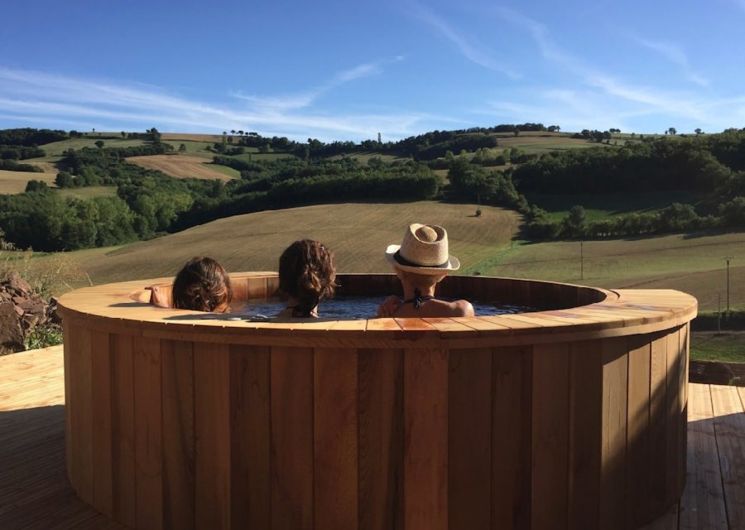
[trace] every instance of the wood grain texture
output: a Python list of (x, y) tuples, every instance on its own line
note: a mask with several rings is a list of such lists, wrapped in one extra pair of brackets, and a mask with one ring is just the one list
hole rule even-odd
[(195, 475), (194, 462), (195, 456), (194, 399), (194, 365), (193, 342), (162, 341), (161, 346), (162, 363), (163, 477), (163, 508), (164, 528), (194, 529), (195, 501)]
[(230, 366), (228, 346), (203, 343), (194, 343), (195, 430), (196, 437), (195, 452), (195, 527), (217, 529), (230, 527), (230, 406), (229, 400)]
[(371, 350), (363, 349), (358, 352), (359, 422), (358, 478), (359, 482), (359, 530), (403, 530), (403, 454), (404, 450), (403, 417), (403, 350)]
[(716, 418), (714, 422), (723, 487), (725, 493), (728, 522), (731, 528), (745, 528), (745, 448), (742, 441), (745, 430), (745, 413), (743, 413), (743, 404), (740, 399), (736, 388), (711, 385), (711, 395), (713, 411)]
[(113, 510), (115, 519), (130, 527), (136, 526), (135, 466), (134, 376), (133, 371), (133, 340), (131, 336), (117, 334), (112, 341), (112, 430), (113, 442), (112, 446)]
[(112, 454), (112, 375), (110, 339), (110, 334), (92, 331), (91, 335), (92, 407), (92, 424), (93, 504), (103, 513), (111, 517), (113, 513), (113, 484), (112, 471), (113, 467)]
[(491, 509), (492, 529), (505, 528), (526, 529), (531, 527), (531, 512), (532, 492), (531, 488), (532, 406), (532, 349), (519, 347), (494, 349), (492, 356), (492, 408), (491, 473), (492, 477), (491, 492)]
[(567, 527), (568, 515), (568, 500), (567, 493), (568, 471), (569, 415), (569, 363), (570, 355), (569, 344), (553, 344), (533, 347), (532, 389), (532, 500), (531, 527), (535, 529), (558, 529)]
[(650, 426), (649, 430), (650, 444), (650, 456), (648, 462), (648, 469), (658, 469), (657, 473), (648, 474), (649, 492), (649, 505), (652, 513), (659, 513), (664, 510), (666, 501), (666, 471), (662, 469), (661, 463), (666, 462), (667, 449), (666, 442), (666, 374), (667, 366), (666, 359), (667, 339), (665, 334), (656, 334), (651, 337), (650, 386)]
[(92, 434), (92, 405), (91, 340), (90, 331), (83, 325), (77, 325), (71, 330), (74, 337), (74, 352), (71, 358), (70, 365), (71, 381), (70, 386), (71, 414), (70, 418), (72, 435), (74, 446), (71, 456), (70, 468), (72, 481), (79, 496), (86, 502), (93, 503), (93, 457)]
[(628, 464), (627, 487), (629, 494), (629, 506), (631, 511), (629, 520), (632, 525), (638, 526), (648, 521), (650, 516), (648, 472), (651, 449), (651, 442), (649, 434), (650, 422), (650, 386), (651, 344), (648, 337), (642, 335), (628, 338), (628, 396), (627, 419), (627, 460)]
[(449, 528), (490, 529), (491, 525), (491, 485), (492, 399), (492, 351), (488, 349), (474, 350), (452, 350), (449, 358), (448, 401), (448, 470)]
[(602, 357), (602, 384), (603, 390), (602, 403), (601, 455), (600, 527), (608, 529), (624, 529), (628, 526), (629, 504), (627, 485), (627, 447), (628, 359), (626, 337), (603, 341), (601, 349)]
[(232, 346), (230, 350), (231, 456), (231, 526), (235, 528), (269, 528), (271, 519), (270, 470), (270, 349), (266, 347)]
[(427, 528), (433, 530), (446, 530), (448, 523), (448, 439), (447, 434), (448, 408), (448, 352), (444, 350), (409, 349), (404, 352), (404, 500), (404, 528)]
[(136, 337), (133, 346), (133, 362), (135, 393), (134, 397), (135, 433), (135, 476), (137, 516), (136, 521), (137, 527), (157, 529), (163, 527), (162, 485), (163, 481), (162, 465), (162, 438), (161, 359), (160, 340)]
[(272, 529), (309, 529), (313, 527), (313, 467), (313, 394), (314, 366), (312, 349), (271, 348), (271, 413), (272, 421), (271, 444), (271, 478), (272, 484), (271, 513)]
[(601, 456), (602, 408), (602, 343), (597, 340), (571, 344), (569, 415), (569, 470), (568, 493), (568, 528), (595, 528), (599, 525)]
[(314, 528), (355, 530), (358, 526), (358, 368), (357, 351), (353, 349), (315, 349), (314, 357)]
[(679, 374), (684, 369), (682, 365), (685, 361), (680, 350), (680, 331), (676, 330), (667, 334), (666, 360), (667, 364), (666, 377), (666, 406), (666, 502), (673, 502), (680, 494), (680, 486), (682, 479), (679, 475), (682, 469), (679, 463), (680, 438), (682, 434), (680, 428), (681, 405), (680, 400), (681, 387)]

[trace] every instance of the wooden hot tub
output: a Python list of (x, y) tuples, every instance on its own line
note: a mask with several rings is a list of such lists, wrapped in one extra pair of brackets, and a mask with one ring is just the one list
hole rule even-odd
[[(67, 465), (70, 480), (80, 498), (125, 525), (144, 528), (487, 529), (634, 528), (663, 514), (681, 496), (685, 475), (689, 321), (696, 315), (696, 299), (671, 290), (603, 290), (548, 282), (482, 277), (451, 277), (443, 283), (442, 294), (540, 307), (546, 311), (498, 317), (261, 323), (227, 320), (222, 316), (156, 308), (130, 301), (130, 292), (164, 279), (113, 284), (77, 290), (60, 298), (64, 319)], [(342, 275), (342, 294), (388, 294), (397, 290), (391, 275)], [(262, 299), (277, 289), (276, 273), (232, 274), (238, 298)]]

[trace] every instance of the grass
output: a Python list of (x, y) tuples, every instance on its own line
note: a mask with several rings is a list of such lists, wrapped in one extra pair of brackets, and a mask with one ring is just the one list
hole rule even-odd
[(85, 200), (86, 199), (101, 197), (113, 197), (117, 195), (117, 186), (91, 186), (89, 187), (56, 189), (56, 191), (60, 196)]
[(529, 203), (537, 205), (549, 213), (549, 218), (559, 220), (566, 216), (573, 205), (582, 205), (586, 211), (587, 219), (591, 221), (599, 220), (606, 217), (634, 212), (652, 212), (663, 208), (675, 202), (694, 204), (699, 200), (696, 195), (685, 192), (646, 192), (642, 194), (636, 193), (577, 194), (567, 195), (530, 193), (526, 194)]
[[(82, 138), (74, 138), (50, 143), (40, 146), (46, 153), (45, 157), (29, 160), (29, 162), (44, 161), (61, 156), (63, 152), (69, 149), (81, 149), (86, 147), (96, 148), (95, 144), (100, 138), (91, 138), (86, 137)], [(103, 139), (104, 143), (104, 147), (126, 147), (143, 145), (145, 142), (141, 140), (127, 139)]]
[[(172, 275), (193, 255), (209, 255), (219, 260), (229, 271), (276, 270), (278, 257), (287, 245), (300, 238), (312, 238), (321, 240), (334, 250), (339, 272), (386, 272), (389, 267), (383, 256), (386, 245), (400, 242), (407, 224), (417, 221), (441, 224), (449, 229), (451, 251), (465, 263), (478, 262), (509, 245), (519, 222), (519, 217), (513, 212), (483, 205), (481, 218), (472, 217), (475, 205), (456, 205), (423, 201), (404, 204), (347, 204), (325, 205), (255, 213), (222, 219), (178, 233), (117, 248), (83, 250), (64, 254), (91, 277), (94, 284)], [(39, 266), (52, 256), (36, 258)]]
[[(463, 272), (503, 276), (552, 280), (614, 288), (670, 288), (687, 292), (697, 297), (701, 310), (717, 310), (719, 295), (723, 304), (726, 296), (725, 256), (732, 256), (730, 275), (730, 300), (733, 308), (745, 307), (745, 233), (703, 234), (696, 236), (677, 235), (619, 240), (584, 242), (581, 250), (579, 241), (535, 243), (514, 242), (512, 246), (498, 250), (480, 262), (467, 262)], [(580, 277), (580, 250), (584, 257), (584, 278)]]
[(690, 356), (692, 360), (707, 361), (718, 361), (736, 363), (745, 363), (745, 332), (724, 332), (720, 333), (712, 332), (694, 332), (691, 336)]
[(141, 166), (150, 169), (158, 170), (173, 177), (180, 178), (217, 179), (225, 181), (240, 177), (240, 173), (230, 168), (213, 164), (206, 158), (181, 154), (172, 154), (170, 155), (157, 155), (128, 157), (127, 161)]
[(49, 185), (53, 187), (56, 176), (56, 172), (43, 172), (45, 173), (12, 171), (0, 170), (0, 194), (16, 194), (24, 192), (28, 181), (33, 180), (40, 180), (45, 182)]

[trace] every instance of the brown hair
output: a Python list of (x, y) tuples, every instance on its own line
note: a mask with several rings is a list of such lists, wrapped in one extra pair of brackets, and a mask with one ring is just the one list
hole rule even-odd
[(212, 258), (206, 257), (195, 257), (188, 261), (178, 273), (174, 281), (172, 294), (173, 298), (173, 304), (174, 308), (211, 312), (224, 312), (229, 310), (229, 304), (232, 298), (232, 290), (229, 276), (222, 266)]
[(279, 288), (281, 292), (297, 299), (299, 304), (293, 312), (294, 316), (307, 317), (318, 303), (324, 298), (332, 297), (335, 290), (335, 278), (336, 274), (332, 253), (320, 242), (306, 239), (293, 242), (282, 254), (279, 260)]

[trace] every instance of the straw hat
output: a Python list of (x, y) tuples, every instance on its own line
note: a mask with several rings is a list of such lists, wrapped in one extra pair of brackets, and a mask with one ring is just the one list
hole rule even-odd
[(419, 274), (437, 275), (460, 269), (460, 262), (456, 257), (449, 255), (448, 246), (448, 238), (446, 230), (442, 226), (413, 223), (407, 228), (401, 245), (389, 245), (386, 250), (386, 258), (393, 266), (403, 271), (407, 271)]

